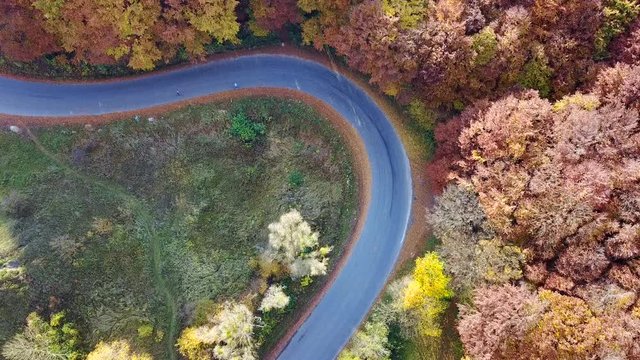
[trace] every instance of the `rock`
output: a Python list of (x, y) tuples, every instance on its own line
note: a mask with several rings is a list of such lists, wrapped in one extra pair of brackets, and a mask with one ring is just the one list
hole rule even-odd
[(20, 134), (22, 131), (20, 127), (12, 125), (12, 126), (9, 127), (9, 130), (17, 134)]

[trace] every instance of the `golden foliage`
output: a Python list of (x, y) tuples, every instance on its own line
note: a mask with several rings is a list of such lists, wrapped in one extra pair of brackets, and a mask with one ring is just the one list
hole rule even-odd
[(416, 260), (416, 266), (412, 278), (407, 287), (404, 297), (403, 305), (406, 310), (416, 310), (421, 318), (420, 331), (424, 336), (440, 336), (441, 330), (437, 323), (441, 314), (447, 309), (447, 300), (453, 296), (453, 292), (449, 289), (450, 278), (444, 272), (444, 266), (436, 253), (430, 252), (423, 257)]

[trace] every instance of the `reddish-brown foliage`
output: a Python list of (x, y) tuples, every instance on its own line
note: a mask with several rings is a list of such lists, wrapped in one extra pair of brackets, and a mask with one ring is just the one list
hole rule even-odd
[(546, 280), (543, 286), (548, 289), (554, 290), (559, 292), (568, 293), (575, 287), (575, 283), (570, 279), (562, 276), (556, 273), (552, 273)]
[(577, 86), (590, 83), (596, 75), (592, 70), (594, 63), (592, 59), (595, 48), (594, 42), (596, 33), (602, 23), (602, 7), (601, 0), (562, 0), (556, 1), (536, 0), (531, 10), (532, 18), (532, 34), (535, 40), (544, 45), (546, 54), (550, 63), (550, 67), (554, 70), (552, 82), (555, 96), (559, 97), (571, 93)]
[(287, 23), (296, 24), (300, 23), (302, 21), (302, 17), (299, 9), (298, 9), (296, 0), (253, 0), (251, 5), (256, 22), (262, 28), (271, 31), (277, 31), (283, 28)]
[(412, 58), (418, 59), (418, 73), (414, 82), (426, 101), (431, 104), (450, 103), (456, 100), (461, 100), (458, 94), (465, 84), (465, 75), (468, 71), (471, 59), (471, 44), (470, 39), (464, 36), (464, 24), (457, 22), (440, 22), (433, 19), (427, 23), (423, 29), (412, 38), (415, 44), (410, 50)]
[(639, 201), (637, 197), (640, 192), (640, 127), (637, 106), (636, 69), (624, 64), (603, 73), (596, 87), (595, 95), (578, 95), (563, 100), (553, 107), (534, 93), (523, 93), (496, 101), (484, 109), (466, 114), (469, 125), (462, 131), (459, 142), (462, 159), (458, 175), (469, 179), (478, 193), (481, 204), (492, 226), (503, 239), (527, 247), (531, 265), (526, 268), (525, 275), (533, 282), (570, 295), (575, 285), (595, 282), (607, 277), (628, 289), (640, 289), (640, 278), (624, 263), (640, 257)]
[(549, 275), (549, 271), (547, 270), (547, 266), (545, 262), (538, 262), (540, 263), (529, 264), (525, 266), (525, 275), (526, 279), (537, 285), (541, 285), (545, 282)]
[(383, 90), (392, 91), (398, 88), (400, 84), (410, 81), (415, 75), (416, 67), (407, 54), (399, 53), (395, 51), (397, 44), (394, 40), (399, 36), (398, 21), (384, 15), (380, 3), (376, 1), (366, 1), (353, 8), (349, 18), (349, 24), (341, 28), (337, 34), (330, 39), (338, 52), (345, 55), (350, 66), (371, 75), (371, 82), (378, 84)]
[(637, 273), (634, 272), (631, 267), (624, 265), (616, 264), (609, 270), (608, 277), (615, 282), (624, 289), (631, 290), (637, 293), (640, 291), (640, 278)]
[(511, 341), (521, 339), (538, 320), (542, 306), (536, 295), (532, 293), (524, 287), (519, 287), (511, 285), (482, 287), (475, 290), (473, 301), (475, 306), (469, 307), (464, 305), (460, 306), (460, 313), (461, 319), (458, 325), (458, 330), (467, 354), (478, 360), (487, 360), (505, 358), (505, 353)]
[(614, 59), (617, 61), (629, 64), (635, 64), (640, 65), (640, 19), (637, 19), (631, 26), (629, 30), (623, 35), (615, 39), (610, 46), (611, 51), (614, 55)]
[(589, 282), (600, 278), (608, 267), (610, 262), (604, 253), (604, 248), (588, 244), (584, 245), (580, 244), (567, 247), (556, 262), (555, 267), (558, 272), (576, 282)]
[(605, 104), (619, 104), (629, 108), (634, 108), (640, 112), (640, 65), (631, 66), (624, 64), (618, 64), (615, 66), (605, 70), (600, 74), (598, 80), (595, 85), (594, 91)]
[(28, 0), (5, 0), (0, 3), (0, 53), (18, 61), (31, 61), (45, 54), (55, 52), (60, 50), (56, 38), (44, 30), (44, 19), (41, 13), (40, 13), (33, 8)]
[(439, 194), (444, 188), (455, 168), (457, 162), (462, 159), (458, 144), (458, 138), (463, 128), (466, 126), (465, 121), (462, 117), (457, 117), (446, 122), (439, 123), (435, 129), (434, 135), (437, 145), (432, 161), (427, 166), (426, 171), (431, 185), (431, 189), (435, 194)]

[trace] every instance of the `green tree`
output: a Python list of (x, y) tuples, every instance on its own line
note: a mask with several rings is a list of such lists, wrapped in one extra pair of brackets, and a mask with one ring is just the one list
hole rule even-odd
[(537, 90), (541, 97), (548, 97), (551, 93), (551, 78), (553, 74), (553, 70), (549, 66), (547, 57), (542, 46), (537, 46), (533, 52), (533, 57), (525, 65), (519, 80), (521, 85), (527, 88)]
[(423, 22), (427, 13), (429, 2), (428, 0), (383, 0), (382, 7), (387, 16), (399, 18), (400, 27), (407, 29), (416, 28), (419, 24)]
[(475, 51), (474, 64), (480, 66), (488, 64), (496, 56), (498, 45), (497, 37), (492, 27), (488, 26), (472, 37), (472, 49)]
[(31, 313), (27, 318), (27, 324), (22, 333), (17, 334), (4, 345), (2, 349), (2, 356), (9, 360), (72, 360), (81, 359), (83, 355), (79, 348), (80, 342), (80, 334), (73, 324), (64, 322), (65, 313), (60, 312), (52, 315), (49, 322), (44, 321), (37, 313)]
[(596, 57), (601, 58), (607, 57), (607, 49), (612, 39), (626, 31), (630, 24), (637, 18), (640, 13), (640, 3), (636, 0), (607, 0), (603, 9), (604, 20), (602, 25), (596, 35), (595, 43), (596, 47)]
[(477, 250), (477, 258), (479, 271), (486, 281), (490, 283), (501, 284), (520, 279), (523, 275), (522, 269), (525, 262), (525, 257), (523, 251), (518, 246), (502, 244), (499, 239), (494, 239), (490, 240), (482, 240), (478, 243)]

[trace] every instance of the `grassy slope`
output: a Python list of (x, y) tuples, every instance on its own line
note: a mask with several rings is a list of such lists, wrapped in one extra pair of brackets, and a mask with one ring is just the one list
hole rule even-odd
[[(195, 305), (208, 299), (219, 300), (243, 295), (251, 284), (253, 275), (249, 262), (266, 240), (266, 225), (291, 207), (298, 208), (323, 235), (322, 241), (340, 246), (344, 241), (355, 216), (356, 198), (355, 184), (347, 151), (334, 130), (308, 107), (298, 103), (271, 99), (253, 99), (234, 103), (192, 107), (172, 113), (153, 123), (144, 120), (119, 122), (91, 132), (80, 127), (34, 130), (35, 141), (0, 132), (0, 200), (14, 190), (24, 195), (33, 209), (28, 216), (17, 219), (0, 218), (0, 258), (20, 258), (31, 280), (27, 292), (17, 301), (0, 303), (0, 333), (0, 343), (14, 332), (30, 310), (66, 309), (81, 328), (89, 348), (100, 339), (121, 337), (132, 339), (136, 347), (152, 352), (157, 359), (170, 358), (179, 325), (187, 322)], [(228, 130), (230, 114), (241, 110), (267, 125), (267, 135), (252, 146), (245, 145), (230, 136)], [(137, 336), (138, 326), (147, 324), (154, 326), (153, 336), (145, 338)], [(301, 172), (304, 180), (301, 186), (290, 185), (291, 172)], [(67, 252), (51, 244), (66, 236)], [(290, 291), (296, 294), (304, 293), (298, 284), (290, 284)], [(2, 250), (20, 244), (20, 252)], [(10, 294), (0, 287), (0, 297)], [(261, 335), (272, 338), (277, 331)]]

